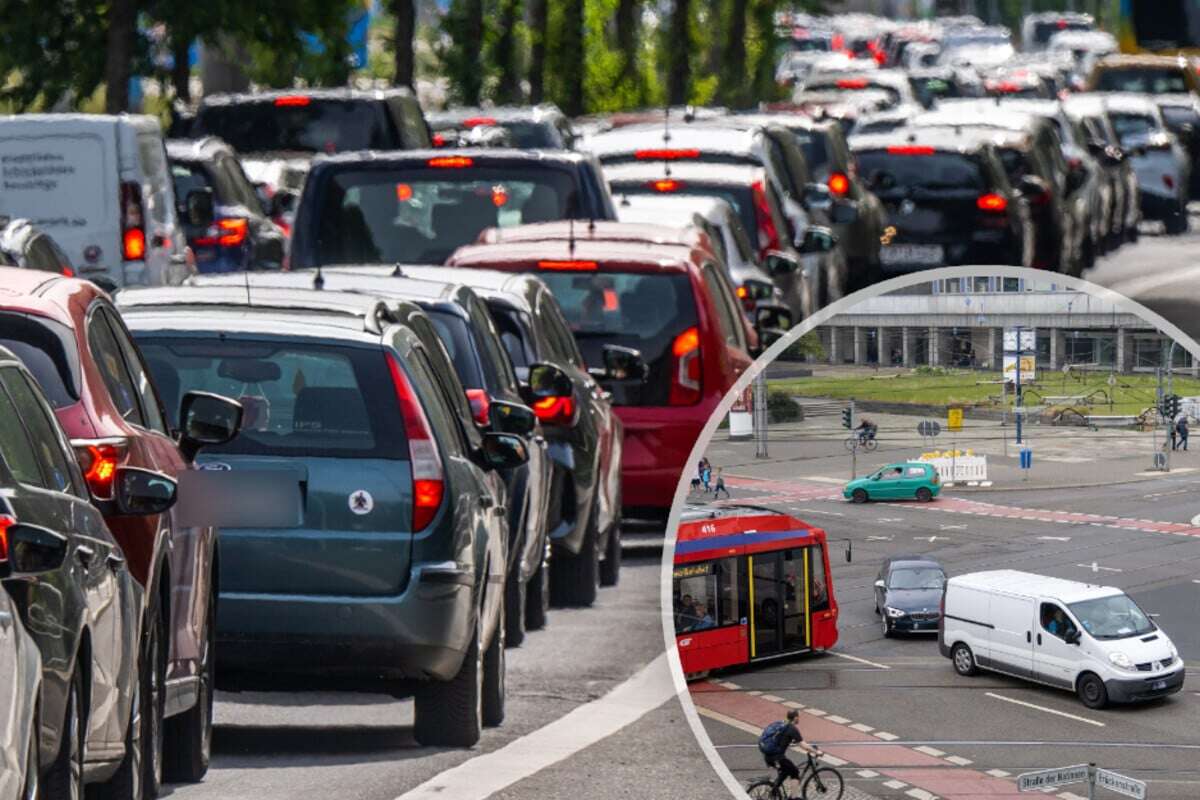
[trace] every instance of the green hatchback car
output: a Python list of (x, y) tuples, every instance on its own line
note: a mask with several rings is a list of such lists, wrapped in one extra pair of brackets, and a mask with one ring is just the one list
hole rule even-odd
[(869, 500), (888, 499), (916, 499), (927, 503), (939, 494), (941, 487), (940, 477), (932, 465), (920, 462), (904, 462), (886, 465), (870, 475), (850, 481), (843, 489), (843, 496), (857, 503), (864, 503)]

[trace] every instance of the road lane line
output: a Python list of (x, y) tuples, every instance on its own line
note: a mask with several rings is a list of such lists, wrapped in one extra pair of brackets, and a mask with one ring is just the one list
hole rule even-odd
[(847, 718), (840, 716), (831, 714), (826, 716), (826, 720), (832, 722), (836, 724), (840, 724), (845, 725), (851, 722), (851, 720)]
[(1106, 727), (1105, 723), (1097, 721), (1065, 712), (997, 694), (990, 692), (985, 692), (986, 695), (995, 699), (1019, 705), (1088, 724), (1099, 727)]
[(877, 731), (872, 734), (876, 737), (885, 741), (894, 741), (900, 738), (899, 736), (883, 731)]
[(735, 718), (705, 707), (697, 705), (696, 710), (701, 715), (748, 733), (757, 737), (762, 733), (761, 729)]
[(548, 767), (560, 762), (591, 745), (616, 733), (675, 696), (676, 692), (664, 653), (597, 700), (578, 706), (553, 722), (509, 743), (503, 747), (468, 760), (436, 776), (400, 796), (396, 800), (443, 800), (449, 796), (459, 800), (481, 800)]
[(1011, 773), (1001, 769), (991, 769), (986, 771), (986, 775), (987, 774), (993, 777), (1001, 778), (1010, 777)]
[(887, 665), (872, 661), (859, 657), (835, 651), (826, 651), (831, 655), (845, 659), (872, 666), (881, 669), (890, 669), (891, 667)]
[(906, 795), (915, 799), (916, 800), (936, 800), (937, 796), (925, 790), (918, 788), (910, 788), (905, 793)]
[(943, 751), (939, 750), (928, 745), (921, 745), (912, 749), (934, 757), (941, 757), (947, 754)]
[(893, 790), (897, 790), (905, 788), (908, 784), (897, 780), (893, 780), (885, 781), (882, 785)]
[(856, 770), (856, 774), (861, 778), (870, 779), (878, 777), (879, 773), (869, 769)]
[(958, 756), (947, 756), (945, 760), (958, 766), (966, 766), (972, 764), (973, 760)]
[(874, 729), (872, 726), (861, 723), (852, 723), (849, 727), (860, 732), (867, 733), (871, 733)]

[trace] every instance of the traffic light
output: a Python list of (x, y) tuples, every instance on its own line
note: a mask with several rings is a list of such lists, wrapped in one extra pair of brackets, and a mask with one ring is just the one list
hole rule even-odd
[(847, 429), (852, 429), (853, 426), (852, 421), (853, 411), (851, 407), (847, 407), (842, 410), (842, 426)]
[(1179, 415), (1181, 408), (1181, 396), (1174, 394), (1166, 396), (1168, 416), (1173, 418)]

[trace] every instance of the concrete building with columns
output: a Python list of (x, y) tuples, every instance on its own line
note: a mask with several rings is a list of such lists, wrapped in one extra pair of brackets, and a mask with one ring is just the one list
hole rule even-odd
[[(827, 363), (914, 367), (924, 365), (1000, 371), (1003, 363), (1003, 330), (1019, 326), (1036, 330), (1036, 361), (1039, 369), (1060, 370), (1065, 364), (1080, 369), (1125, 372), (1152, 372), (1165, 364), (1171, 340), (1146, 321), (1104, 299), (1047, 282), (981, 275), (968, 278), (943, 279), (903, 292), (866, 299), (817, 329)], [(1176, 370), (1196, 375), (1199, 365), (1183, 347), (1175, 347), (1172, 359)]]

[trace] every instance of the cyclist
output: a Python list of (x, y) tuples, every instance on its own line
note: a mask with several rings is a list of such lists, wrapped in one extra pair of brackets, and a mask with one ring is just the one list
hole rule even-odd
[(801, 749), (815, 757), (820, 755), (819, 749), (806, 743), (798, 727), (799, 710), (791, 709), (787, 712), (786, 720), (773, 722), (764, 728), (760, 736), (759, 747), (767, 766), (777, 770), (777, 775), (772, 789), (777, 791), (786, 779), (800, 780), (800, 772), (796, 764), (786, 757), (787, 751), (792, 744), (796, 744)]
[(858, 433), (860, 444), (864, 444), (870, 439), (874, 439), (877, 431), (877, 425), (868, 419), (864, 417), (856, 429)]

